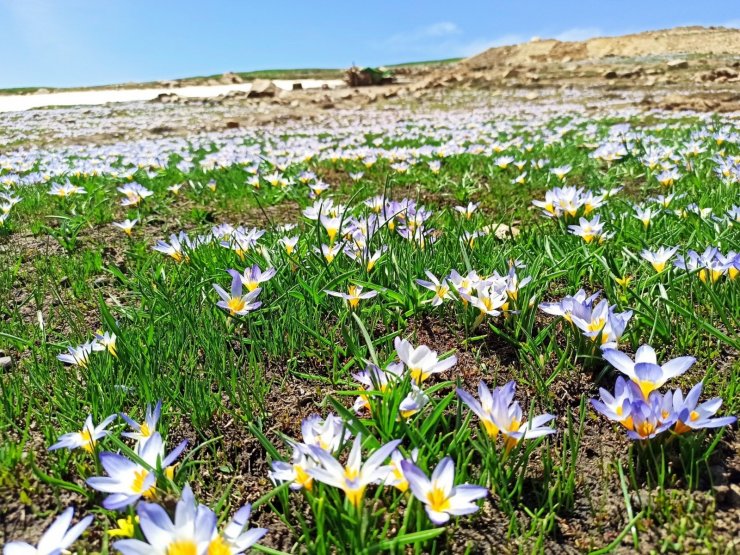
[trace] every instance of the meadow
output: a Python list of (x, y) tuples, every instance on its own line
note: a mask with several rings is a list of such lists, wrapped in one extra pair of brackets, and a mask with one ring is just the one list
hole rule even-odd
[[(7, 554), (76, 552), (168, 555), (262, 553), (734, 552), (737, 548), (740, 462), (737, 428), (740, 336), (740, 136), (733, 116), (651, 113), (601, 104), (587, 117), (578, 99), (530, 102), (517, 95), (492, 101), (470, 92), (426, 106), (391, 103), (367, 111), (334, 111), (319, 119), (205, 133), (199, 129), (200, 107), (133, 106), (118, 119), (128, 138), (99, 143), (80, 139), (95, 133), (100, 110), (49, 110), (0, 118), (0, 349), (5, 362), (0, 372), (0, 538)], [(130, 136), (170, 118), (177, 109), (184, 133), (162, 138)]]

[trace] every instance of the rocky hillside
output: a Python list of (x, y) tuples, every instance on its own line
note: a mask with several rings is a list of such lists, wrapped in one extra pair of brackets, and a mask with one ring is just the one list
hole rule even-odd
[(535, 39), (529, 42), (516, 45), (492, 48), (461, 62), (461, 65), (474, 70), (520, 64), (561, 62), (602, 61), (621, 58), (634, 59), (645, 58), (648, 62), (652, 59), (683, 57), (694, 58), (708, 55), (715, 58), (740, 59), (740, 29), (717, 27), (680, 27), (666, 30), (652, 31), (620, 36), (595, 38), (580, 42), (562, 42), (554, 39), (544, 40)]

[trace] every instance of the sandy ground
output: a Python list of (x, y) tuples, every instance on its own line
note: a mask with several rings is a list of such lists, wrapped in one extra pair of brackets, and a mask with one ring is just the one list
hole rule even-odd
[[(101, 105), (101, 104), (151, 100), (162, 94), (174, 94), (184, 97), (211, 98), (234, 91), (248, 92), (253, 87), (251, 83), (207, 86), (195, 86), (128, 89), (89, 90), (22, 95), (0, 95), (0, 112), (20, 111), (35, 108), (52, 106)], [(304, 89), (315, 89), (326, 85), (333, 89), (343, 85), (342, 80), (310, 80), (276, 80), (272, 81), (277, 87), (286, 90), (291, 90), (294, 83), (300, 83)]]

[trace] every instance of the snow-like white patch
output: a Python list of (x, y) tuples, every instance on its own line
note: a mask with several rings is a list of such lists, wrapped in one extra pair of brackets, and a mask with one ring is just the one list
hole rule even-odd
[[(251, 82), (240, 84), (150, 88), (91, 90), (20, 95), (16, 94), (6, 95), (0, 95), (0, 112), (19, 111), (42, 107), (51, 106), (100, 105), (102, 104), (151, 100), (162, 94), (175, 94), (182, 97), (209, 98), (214, 97), (234, 91), (241, 91), (248, 92), (251, 88)], [(304, 89), (319, 88), (325, 84), (331, 88), (342, 86), (343, 82), (339, 80), (272, 80), (279, 89), (291, 90), (294, 83), (300, 83)]]

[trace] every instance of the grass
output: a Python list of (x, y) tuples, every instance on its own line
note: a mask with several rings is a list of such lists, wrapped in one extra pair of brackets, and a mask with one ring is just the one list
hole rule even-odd
[[(545, 315), (537, 305), (585, 290), (601, 292), (617, 312), (634, 311), (618, 347), (631, 356), (642, 343), (655, 347), (659, 362), (687, 354), (698, 359), (689, 371), (659, 389), (688, 388), (703, 379), (702, 400), (721, 396), (720, 416), (738, 414), (740, 283), (726, 271), (714, 282), (671, 266), (659, 274), (639, 255), (643, 249), (679, 245), (681, 254), (715, 245), (725, 254), (739, 244), (738, 227), (724, 216), (737, 200), (737, 184), (717, 174), (717, 159), (738, 155), (737, 145), (712, 139), (725, 122), (675, 121), (663, 127), (635, 118), (631, 151), (611, 163), (595, 159), (587, 143), (609, 143), (610, 120), (556, 119), (499, 130), (483, 121), (463, 146), (497, 144), (496, 149), (455, 149), (455, 123), (401, 125), (385, 133), (316, 132), (307, 143), (305, 131), (287, 131), (278, 138), (258, 133), (242, 138), (259, 147), (247, 164), (201, 165), (218, 147), (190, 151), (194, 168), (182, 172), (175, 155), (161, 165), (137, 168), (114, 162), (129, 178), (88, 174), (64, 176), (87, 193), (60, 198), (49, 195), (49, 182), (9, 190), (21, 198), (0, 230), (0, 348), (14, 356), (14, 368), (0, 375), (0, 475), (10, 538), (39, 536), (21, 524), (19, 514), (31, 513), (40, 522), (71, 502), (97, 520), (79, 543), (81, 552), (111, 552), (106, 532), (122, 514), (101, 507), (105, 497), (85, 484), (87, 478), (104, 474), (97, 460), (101, 451), (119, 452), (137, 461), (134, 443), (119, 435), (128, 426), (119, 418), (93, 451), (45, 451), (64, 433), (80, 430), (89, 413), (95, 423), (122, 411), (141, 421), (146, 406), (162, 401), (162, 417), (157, 426), (169, 449), (186, 438), (190, 443), (170, 475), (153, 463), (141, 467), (157, 476), (155, 501), (171, 505), (188, 482), (199, 499), (225, 518), (246, 502), (253, 502), (253, 520), (269, 529), (262, 551), (438, 553), (499, 549), (550, 551), (559, 543), (581, 551), (606, 552), (621, 549), (723, 551), (731, 540), (725, 531), (732, 514), (713, 497), (713, 485), (731, 470), (735, 432), (727, 427), (680, 435), (669, 430), (653, 439), (631, 443), (622, 427), (597, 414), (588, 402), (602, 386), (612, 392), (617, 372), (602, 357), (597, 344), (567, 322)], [(334, 453), (344, 464), (355, 437), (361, 437), (362, 460), (388, 441), (401, 440), (402, 454), (428, 475), (447, 456), (455, 460), (455, 482), (482, 485), (489, 493), (476, 513), (437, 527), (418, 499), (398, 487), (370, 485), (356, 506), (338, 489), (315, 478), (310, 490), (294, 491), (267, 478), (272, 463), (316, 458), (315, 450), (294, 452), (287, 440), (301, 441), (301, 421), (314, 413), (325, 419), (333, 412), (349, 433), (336, 435)], [(329, 182), (325, 195), (348, 207), (336, 214), (342, 224), (366, 221), (374, 214), (362, 201), (378, 194), (396, 200), (407, 197), (429, 208), (425, 244), (403, 238), (397, 231), (407, 225), (397, 207), (384, 208), (391, 219), (360, 239), (381, 256), (372, 268), (342, 253), (327, 261), (319, 248), (339, 244), (320, 222), (297, 214), (314, 202), (302, 180)], [(516, 443), (490, 433), (455, 390), (476, 394), (479, 379), (493, 388), (514, 380), (524, 420), (549, 412), (554, 433)], [(625, 187), (595, 210), (614, 237), (588, 243), (567, 231), (571, 220), (546, 218), (530, 204), (563, 183), (549, 170), (571, 165), (565, 181), (593, 191)], [(513, 262), (521, 286), (510, 286), (503, 315), (485, 317), (454, 290), (439, 307), (430, 303), (435, 294), (416, 283), (428, 271), (440, 279), (452, 272), (507, 276)], [(371, 363), (384, 370), (397, 359), (400, 339), (435, 350), (440, 359), (457, 355), (457, 364), (420, 384), (427, 399), (410, 412), (402, 408), (414, 392), (409, 371), (381, 385), (377, 374), (363, 386), (354, 376)], [(230, 290), (229, 268), (241, 272), (255, 264), (277, 274), (261, 284), (260, 307), (240, 317), (218, 308), (214, 284)], [(232, 249), (234, 235), (184, 247), (179, 261), (151, 249), (155, 241), (185, 229), (192, 240), (225, 222), (261, 227), (266, 233), (242, 253)], [(680, 179), (668, 188), (661, 185), (643, 158), (653, 144), (683, 152), (692, 134), (702, 133), (703, 151), (688, 166), (679, 154)], [(84, 365), (64, 365), (57, 355), (93, 339), (97, 329), (117, 335), (116, 353), (94, 351)], [(671, 210), (661, 210), (645, 228), (630, 203), (656, 206), (649, 198), (675, 192)], [(131, 208), (120, 207), (117, 186), (136, 181), (154, 193)], [(515, 238), (469, 237), (494, 222), (519, 231)], [(352, 285), (377, 294), (353, 306), (325, 291), (348, 292)], [(130, 237), (110, 225), (125, 218), (139, 219)], [(453, 208), (472, 200), (481, 205), (468, 219)], [(711, 210), (717, 220), (685, 210), (692, 203)], [(294, 182), (285, 188), (269, 184), (273, 172)], [(525, 178), (513, 163), (498, 163), (507, 154), (524, 163)], [(296, 249), (288, 253), (280, 239), (299, 235)], [(350, 136), (349, 156), (331, 156)], [(358, 397), (371, 409), (356, 414), (352, 407)], [(290, 156), (282, 170), (276, 168), (281, 148)], [(167, 188), (185, 182), (178, 196)], [(257, 173), (259, 187), (244, 184)], [(304, 159), (307, 144), (316, 155)], [(616, 280), (632, 276), (626, 287)]]

